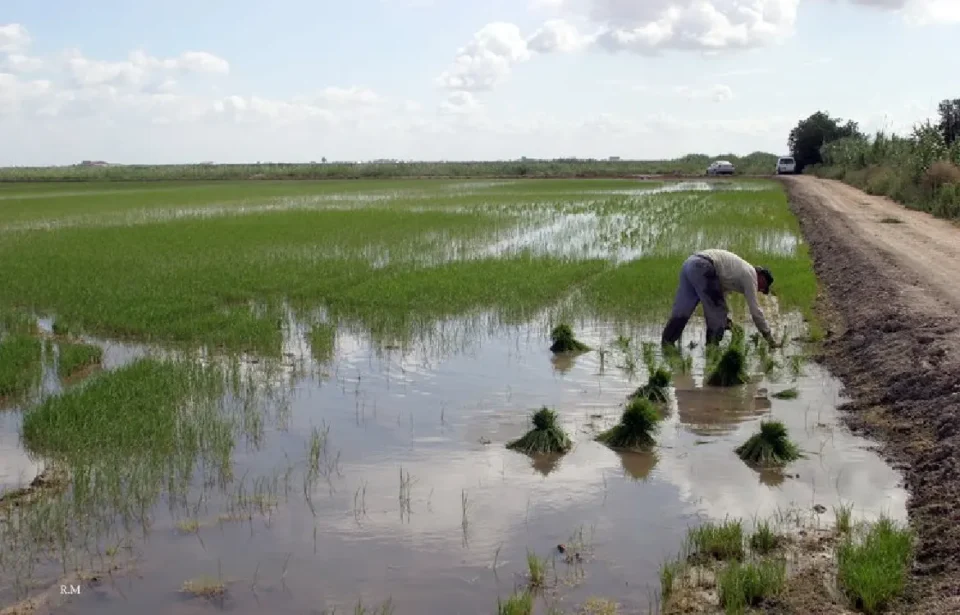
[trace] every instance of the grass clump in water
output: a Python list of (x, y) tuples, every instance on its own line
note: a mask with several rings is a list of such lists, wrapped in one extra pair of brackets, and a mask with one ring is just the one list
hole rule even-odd
[(545, 559), (539, 557), (534, 553), (528, 551), (527, 556), (527, 562), (529, 574), (529, 584), (530, 588), (535, 590), (545, 587), (546, 581), (547, 563)]
[(731, 341), (725, 349), (717, 356), (719, 349), (714, 348), (710, 353), (716, 357), (712, 359), (712, 364), (705, 382), (711, 386), (728, 387), (741, 385), (747, 383), (749, 379), (746, 369), (747, 365), (747, 357), (743, 329), (739, 327), (733, 327)]
[(787, 400), (797, 399), (799, 396), (799, 392), (797, 388), (789, 388), (775, 393), (771, 396), (778, 399)]
[(655, 444), (654, 435), (659, 431), (661, 416), (656, 407), (649, 400), (642, 398), (636, 398), (630, 402), (623, 414), (620, 423), (598, 435), (595, 440), (615, 449), (634, 450), (645, 450)]
[(650, 375), (646, 384), (638, 388), (635, 392), (630, 395), (630, 399), (643, 398), (655, 403), (666, 403), (668, 400), (668, 390), (672, 380), (672, 374), (667, 368), (660, 366), (653, 370)]
[(532, 420), (533, 429), (520, 438), (507, 444), (507, 448), (530, 454), (566, 453), (572, 447), (572, 443), (561, 427), (557, 423), (557, 416), (555, 411), (544, 407), (534, 413)]
[(906, 579), (908, 566), (912, 557), (912, 537), (909, 530), (897, 527), (890, 519), (883, 518), (868, 529), (862, 539), (858, 541), (851, 537), (842, 542), (837, 549), (838, 583), (840, 588), (856, 608), (870, 615), (880, 612), (894, 599), (902, 593)]
[(551, 334), (552, 344), (550, 348), (551, 352), (555, 353), (572, 352), (582, 352), (591, 350), (588, 346), (577, 340), (574, 337), (572, 329), (569, 325), (561, 323), (552, 329)]
[(505, 601), (501, 601), (498, 597), (497, 615), (532, 615), (534, 598), (530, 592), (524, 590), (513, 594)]
[(789, 440), (786, 427), (781, 421), (762, 421), (760, 431), (752, 436), (743, 444), (736, 449), (737, 455), (748, 464), (758, 467), (779, 467), (800, 458), (801, 454), (796, 444)]
[(688, 534), (688, 540), (691, 550), (691, 555), (696, 558), (710, 558), (720, 560), (741, 560), (744, 556), (744, 538), (742, 522), (738, 520), (717, 524), (709, 522), (690, 530)]
[(732, 562), (718, 574), (717, 583), (720, 604), (728, 615), (743, 613), (749, 607), (759, 606), (765, 601), (778, 595), (784, 588), (786, 581), (786, 568), (784, 560), (763, 560), (749, 563)]
[(61, 343), (59, 346), (59, 361), (57, 370), (58, 374), (61, 378), (67, 378), (75, 374), (86, 367), (98, 364), (103, 360), (103, 351), (100, 347), (88, 344), (72, 343)]
[(0, 399), (8, 397), (16, 397), (24, 394), (39, 383), (41, 362), (41, 344), (38, 339), (25, 335), (16, 334), (8, 336), (0, 344)]

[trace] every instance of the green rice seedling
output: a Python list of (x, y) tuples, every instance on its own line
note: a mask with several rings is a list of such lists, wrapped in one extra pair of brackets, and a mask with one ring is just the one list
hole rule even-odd
[(539, 454), (566, 453), (572, 446), (572, 442), (561, 427), (557, 423), (557, 413), (552, 410), (544, 407), (534, 413), (532, 419), (533, 428), (522, 437), (507, 444), (507, 448), (529, 454)]
[(799, 398), (799, 390), (795, 387), (791, 388), (785, 389), (772, 394), (772, 397), (783, 400), (791, 400)]
[(39, 384), (42, 355), (42, 347), (39, 340), (31, 336), (20, 334), (13, 334), (0, 341), (0, 399), (18, 397), (25, 394)]
[(58, 375), (64, 379), (69, 378), (81, 370), (90, 366), (98, 364), (103, 360), (103, 350), (98, 346), (87, 344), (63, 342), (59, 344), (59, 356), (57, 368)]
[(547, 563), (545, 559), (539, 557), (534, 553), (528, 550), (527, 555), (527, 562), (529, 578), (528, 582), (531, 589), (540, 589), (544, 587), (546, 582)]
[(684, 570), (683, 562), (676, 560), (669, 560), (664, 562), (660, 565), (659, 574), (661, 589), (661, 599), (665, 602), (669, 599), (673, 592), (678, 578), (683, 574)]
[(870, 527), (860, 539), (849, 537), (838, 546), (836, 554), (838, 571), (837, 580), (840, 588), (855, 608), (870, 615), (880, 612), (903, 592), (913, 551), (912, 536), (908, 529), (899, 527), (889, 519), (883, 518)]
[(836, 527), (837, 531), (842, 534), (849, 534), (852, 528), (852, 519), (853, 505), (843, 505), (834, 508)]
[(732, 333), (731, 340), (725, 349), (717, 355), (719, 348), (713, 351), (708, 359), (712, 364), (708, 372), (706, 383), (711, 386), (725, 387), (738, 386), (746, 383), (750, 380), (746, 372), (747, 362), (746, 352), (743, 339), (743, 328), (735, 327)]
[(312, 355), (318, 363), (327, 363), (332, 360), (334, 354), (336, 341), (336, 328), (330, 324), (324, 323), (315, 323), (311, 328), (309, 335), (309, 341)]
[(646, 450), (655, 444), (654, 436), (659, 430), (662, 418), (659, 412), (652, 402), (643, 398), (637, 398), (630, 401), (622, 415), (620, 423), (598, 435), (596, 440), (614, 449), (635, 450)]
[(550, 348), (551, 352), (557, 353), (568, 352), (578, 352), (591, 350), (588, 346), (577, 340), (574, 337), (572, 329), (569, 325), (561, 323), (553, 328), (551, 335), (552, 344)]
[(766, 555), (777, 548), (781, 541), (781, 537), (774, 532), (768, 522), (764, 521), (758, 523), (756, 528), (750, 540), (750, 546), (753, 552), (762, 555)]
[(672, 379), (672, 375), (670, 371), (661, 365), (650, 373), (647, 383), (639, 388), (629, 396), (629, 399), (642, 398), (655, 403), (666, 403), (669, 399), (669, 389)]
[(69, 325), (65, 322), (57, 318), (52, 324), (52, 332), (57, 336), (65, 336), (70, 333), (70, 329)]
[(645, 365), (650, 372), (655, 371), (656, 367), (655, 347), (653, 343), (649, 342), (644, 342), (642, 345), (642, 357)]
[(625, 354), (629, 353), (631, 348), (632, 338), (623, 335), (619, 335), (613, 344), (619, 349), (621, 353)]
[(901, 222), (903, 221), (898, 218), (892, 217), (885, 217), (880, 220), (881, 223), (888, 224), (898, 224), (903, 223)]
[(739, 560), (743, 559), (745, 552), (743, 526), (740, 520), (731, 521), (729, 520), (719, 524), (708, 522), (698, 527), (691, 529), (688, 533), (688, 541), (692, 557), (696, 559)]
[(765, 601), (775, 597), (783, 591), (786, 583), (786, 563), (782, 560), (767, 559), (749, 563), (731, 562), (720, 571), (717, 578), (717, 585), (720, 604), (728, 615), (738, 615), (745, 612), (748, 608), (760, 606)]
[(756, 467), (779, 467), (800, 458), (801, 454), (796, 444), (789, 440), (786, 427), (781, 421), (762, 421), (760, 431), (752, 436), (743, 444), (734, 450), (740, 458), (749, 464)]
[(106, 455), (175, 454), (194, 439), (209, 438), (226, 429), (221, 418), (213, 414), (214, 404), (224, 391), (222, 377), (215, 369), (182, 362), (166, 362), (153, 359), (140, 359), (117, 370), (99, 375), (82, 388), (72, 389), (58, 396), (48, 398), (38, 406), (27, 411), (23, 419), (22, 430), (24, 441), (32, 451), (58, 457), (67, 457), (72, 460), (101, 459)]
[(803, 373), (802, 366), (803, 368), (804, 357), (798, 354), (790, 356), (790, 362), (791, 374), (795, 379), (800, 377)]
[(532, 615), (533, 611), (534, 595), (528, 591), (524, 590), (516, 592), (509, 597), (506, 601), (501, 601), (498, 597), (497, 611), (498, 615)]

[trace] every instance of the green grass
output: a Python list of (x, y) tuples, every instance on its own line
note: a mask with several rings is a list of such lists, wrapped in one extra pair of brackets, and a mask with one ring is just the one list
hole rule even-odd
[[(410, 339), (439, 320), (493, 310), (503, 321), (518, 323), (571, 297), (574, 315), (629, 322), (662, 318), (675, 290), (680, 263), (702, 241), (734, 250), (774, 269), (781, 309), (808, 310), (817, 291), (805, 246), (790, 247), (800, 231), (776, 182), (754, 182), (759, 190), (678, 193), (631, 196), (623, 190), (652, 187), (632, 180), (564, 180), (484, 182), (386, 180), (314, 182), (194, 182), (7, 185), (0, 187), (0, 313), (56, 313), (58, 326), (68, 324), (71, 333), (88, 333), (110, 338), (279, 354), (288, 308), (310, 323), (319, 309), (332, 327), (346, 326), (387, 339)], [(485, 247), (569, 216), (593, 215), (596, 221), (564, 224), (556, 237), (532, 245), (519, 243), (502, 254), (484, 252)], [(623, 250), (641, 250), (643, 257), (619, 263), (606, 257)]]
[(628, 405), (622, 415), (620, 423), (598, 435), (596, 440), (614, 449), (631, 450), (646, 450), (655, 444), (655, 436), (659, 430), (662, 417), (652, 402), (643, 398), (634, 398)]
[(781, 537), (774, 532), (768, 522), (763, 521), (758, 523), (756, 528), (750, 539), (750, 546), (752, 551), (761, 555), (767, 555), (778, 547), (781, 541)]
[(58, 374), (61, 378), (68, 378), (86, 367), (101, 363), (103, 356), (103, 350), (98, 346), (88, 344), (76, 343), (69, 343), (61, 342), (59, 345), (59, 360), (57, 368)]
[(216, 423), (217, 418), (196, 408), (204, 399), (208, 402), (218, 399), (224, 390), (223, 378), (216, 370), (185, 362), (164, 362), (152, 359), (140, 359), (124, 367), (95, 377), (85, 385), (48, 399), (25, 413), (22, 429), (24, 440), (30, 450), (57, 458), (78, 462), (108, 456), (134, 456), (147, 452), (160, 456), (173, 456), (183, 448), (194, 446), (200, 438), (204, 438), (210, 423)]
[(533, 611), (534, 597), (529, 591), (521, 591), (513, 594), (505, 601), (501, 601), (498, 597), (497, 611), (498, 615), (532, 615)]
[(39, 384), (42, 350), (41, 342), (36, 338), (21, 334), (13, 334), (0, 341), (0, 399), (7, 398), (17, 398), (27, 393)]
[(735, 449), (736, 454), (747, 463), (757, 467), (780, 467), (800, 458), (801, 454), (798, 446), (789, 439), (786, 427), (781, 421), (761, 421), (760, 431), (752, 436), (743, 444)]
[(744, 613), (747, 608), (758, 606), (766, 600), (777, 596), (784, 588), (786, 581), (786, 566), (783, 560), (766, 559), (748, 563), (732, 562), (718, 573), (717, 584), (720, 604), (728, 615), (738, 615)]
[(899, 527), (889, 519), (884, 518), (867, 528), (863, 536), (846, 538), (837, 549), (838, 585), (854, 607), (869, 615), (879, 613), (903, 592), (912, 555), (912, 537), (909, 530)]
[(852, 505), (843, 505), (834, 508), (836, 527), (837, 531), (843, 534), (849, 534), (852, 529), (852, 515), (853, 509)]
[(710, 521), (688, 531), (688, 541), (692, 558), (710, 558), (720, 560), (741, 560), (745, 554), (743, 525), (740, 520), (729, 520), (719, 524)]
[(545, 559), (538, 557), (535, 553), (528, 551), (527, 556), (527, 564), (529, 577), (528, 581), (530, 588), (535, 590), (543, 588), (546, 583), (547, 563)]
[(532, 421), (533, 428), (522, 437), (507, 444), (507, 448), (532, 455), (543, 454), (566, 453), (572, 446), (572, 442), (562, 429), (557, 423), (557, 414), (552, 410), (544, 407), (533, 414)]
[(322, 364), (331, 361), (335, 352), (336, 334), (336, 328), (328, 323), (315, 323), (311, 328), (309, 334), (309, 342), (312, 354), (315, 360)]
[(731, 338), (727, 345), (723, 348), (711, 345), (709, 351), (707, 373), (705, 383), (711, 386), (726, 387), (738, 386), (746, 383), (750, 380), (747, 371), (747, 354), (743, 328), (735, 327), (731, 334)]

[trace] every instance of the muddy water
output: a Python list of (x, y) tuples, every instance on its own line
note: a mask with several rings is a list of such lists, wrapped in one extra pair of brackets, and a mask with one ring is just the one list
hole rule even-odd
[[(593, 434), (617, 421), (625, 396), (642, 382), (642, 367), (633, 379), (620, 368), (616, 350), (607, 354), (602, 367), (597, 352), (558, 359), (550, 355), (543, 323), (510, 329), (483, 322), (469, 326), (448, 325), (445, 335), (404, 352), (372, 348), (364, 339), (341, 332), (334, 365), (310, 366), (301, 377), (294, 368), (309, 354), (301, 340), (289, 340), (287, 378), (291, 385), (283, 411), (268, 412), (260, 448), (240, 444), (234, 457), (236, 480), (275, 477), (304, 457), (313, 426), (330, 427), (324, 458), (330, 477), (307, 487), (297, 477), (277, 490), (278, 506), (272, 513), (241, 522), (218, 521), (232, 496), (197, 490), (190, 504), (202, 526), (196, 534), (179, 532), (176, 523), (195, 514), (158, 501), (148, 540), (136, 540), (136, 572), (65, 598), (57, 613), (200, 613), (222, 607), (240, 613), (351, 612), (360, 597), (368, 607), (391, 598), (397, 613), (487, 613), (525, 577), (527, 549), (549, 559), (549, 598), (569, 610), (593, 594), (613, 597), (629, 609), (645, 612), (658, 589), (657, 566), (680, 548), (687, 527), (706, 519), (765, 517), (785, 510), (853, 503), (860, 517), (886, 513), (903, 520), (906, 497), (897, 476), (868, 446), (838, 425), (839, 383), (813, 365), (804, 367), (798, 400), (773, 400), (768, 394), (794, 385), (790, 376), (729, 391), (703, 390), (701, 356), (687, 376), (677, 376), (675, 395), (654, 455), (620, 455), (592, 441)], [(770, 415), (784, 421), (807, 456), (789, 467), (790, 477), (761, 475), (745, 466), (732, 451)], [(561, 459), (537, 460), (506, 450), (503, 444), (525, 432), (530, 410), (545, 405), (555, 407), (577, 447)], [(206, 576), (225, 580), (227, 596), (210, 601), (179, 592), (185, 580)], [(16, 421), (8, 419), (0, 433), (0, 467), (17, 469)], [(577, 327), (578, 336), (590, 345), (609, 348), (619, 332), (602, 324)], [(143, 351), (113, 344), (106, 355), (113, 366)], [(555, 547), (560, 543), (576, 545), (582, 560), (566, 563)], [(703, 330), (692, 328), (686, 337), (702, 340)], [(652, 325), (643, 337), (653, 341), (659, 331)]]

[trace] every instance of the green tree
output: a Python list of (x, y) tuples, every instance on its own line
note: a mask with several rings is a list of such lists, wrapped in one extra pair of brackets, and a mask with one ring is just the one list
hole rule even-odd
[(951, 100), (945, 99), (939, 105), (938, 109), (940, 117), (940, 121), (938, 127), (943, 139), (947, 146), (951, 145), (960, 138), (960, 98)]
[(796, 127), (789, 133), (788, 144), (792, 155), (797, 163), (798, 171), (802, 171), (805, 166), (822, 163), (821, 148), (826, 144), (843, 138), (854, 137), (864, 138), (857, 123), (851, 120), (844, 123), (842, 119), (830, 117), (828, 113), (820, 111), (800, 121)]

